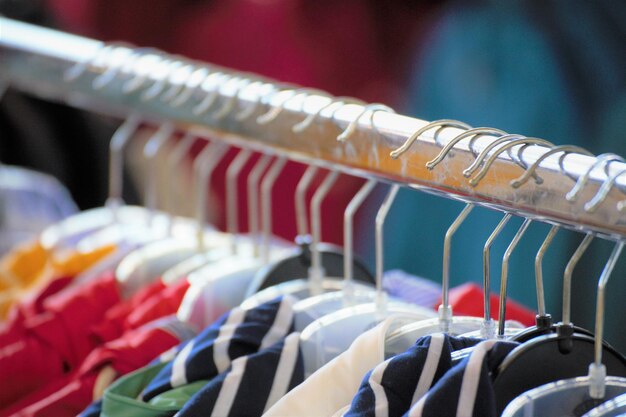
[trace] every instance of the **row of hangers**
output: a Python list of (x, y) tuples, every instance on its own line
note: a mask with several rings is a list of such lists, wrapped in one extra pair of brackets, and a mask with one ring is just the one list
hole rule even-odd
[[(164, 121), (146, 143), (143, 153), (149, 167), (145, 189), (145, 208), (125, 206), (121, 199), (124, 148), (143, 124), (140, 115), (130, 115), (111, 139), (110, 186), (106, 207), (81, 213), (43, 232), (41, 243), (49, 249), (69, 244), (86, 249), (125, 240), (137, 247), (122, 258), (115, 273), (127, 294), (160, 277), (169, 285), (186, 277), (199, 288), (210, 286), (213, 293), (220, 295), (221, 311), (240, 305), (247, 309), (280, 295), (292, 294), (301, 301), (296, 305), (296, 330), (300, 331), (307, 376), (346, 348), (363, 330), (396, 313), (405, 321), (386, 337), (386, 354), (392, 356), (408, 348), (421, 336), (441, 331), (457, 335), (475, 335), (485, 338), (505, 338), (522, 343), (501, 363), (494, 381), (500, 412), (509, 402), (515, 408), (508, 416), (546, 398), (587, 395), (598, 402), (626, 392), (626, 359), (603, 340), (604, 294), (607, 281), (623, 248), (623, 242), (617, 242), (598, 282), (595, 333), (575, 326), (570, 322), (572, 272), (595, 235), (587, 233), (563, 272), (563, 322), (555, 323), (546, 311), (543, 290), (542, 260), (560, 226), (552, 226), (535, 259), (538, 311), (536, 326), (521, 330), (519, 323), (505, 321), (509, 259), (532, 221), (525, 218), (502, 258), (499, 321), (491, 320), (490, 292), (491, 286), (490, 247), (515, 213), (506, 213), (483, 246), (484, 318), (454, 316), (448, 298), (452, 238), (475, 207), (468, 203), (445, 233), (443, 256), (442, 302), (437, 314), (387, 297), (382, 289), (384, 222), (401, 185), (392, 184), (376, 216), (376, 269), (374, 277), (353, 256), (353, 216), (377, 185), (377, 180), (368, 179), (344, 211), (344, 250), (321, 243), (321, 204), (339, 176), (338, 172), (329, 171), (310, 202), (310, 217), (306, 212), (306, 194), (319, 170), (316, 166), (309, 166), (297, 185), (295, 196), (298, 227), (296, 247), (272, 236), (272, 189), (287, 160), (284, 156), (260, 155), (247, 179), (249, 235), (238, 232), (237, 178), (254, 153), (243, 148), (228, 166), (226, 178), (227, 234), (206, 227), (207, 191), (213, 173), (229, 148), (219, 141), (211, 141), (193, 162), (196, 203), (196, 221), (168, 216), (173, 201), (168, 201), (165, 213), (157, 210), (157, 157), (166, 142), (176, 135), (176, 126)], [(543, 159), (562, 152), (560, 163), (568, 152), (588, 153), (578, 147), (553, 145), (541, 139), (524, 137), (489, 128), (474, 128), (454, 120), (437, 120), (418, 131), (390, 155), (398, 159), (425, 131), (453, 126), (467, 130), (443, 147), (439, 155), (425, 166), (432, 170), (445, 158), (459, 141), (485, 135), (500, 136), (475, 156), (474, 162), (463, 172), (472, 186), (479, 184), (499, 155), (506, 152), (525, 172), (510, 184), (516, 189), (529, 180), (542, 181), (535, 171)], [(141, 91), (144, 100), (159, 100), (177, 108), (192, 98), (191, 92), (199, 86), (214, 83), (213, 94), (209, 94), (194, 107), (194, 112), (219, 120), (235, 112), (235, 120), (244, 121), (257, 113), (257, 105), (241, 110), (236, 105), (243, 88), (263, 80), (222, 73), (189, 69), (188, 78), (167, 89), (165, 81), (150, 84), (148, 74), (126, 80), (122, 88), (125, 94)], [(611, 162), (622, 159), (606, 153), (579, 179), (566, 197), (575, 202), (588, 181), (592, 170), (604, 167), (607, 177), (595, 196), (583, 206), (590, 212), (603, 203), (621, 173), (608, 174)], [(175, 173), (197, 138), (186, 133), (167, 157), (166, 166), (174, 187)], [(263, 126), (277, 119), (287, 103), (294, 98), (321, 93), (312, 89), (291, 89), (280, 104), (255, 118)], [(295, 133), (311, 128), (322, 111), (358, 101), (341, 96), (292, 127)], [(371, 104), (336, 138), (348, 142), (362, 116), (368, 115), (374, 131), (373, 113), (393, 110), (381, 104)], [(93, 88), (103, 89), (130, 63), (122, 61), (94, 79)], [(216, 107), (217, 91), (224, 82), (239, 82), (234, 98)], [(523, 160), (523, 149), (535, 145), (552, 147), (529, 167)], [(79, 78), (90, 62), (73, 67), (67, 74), (68, 82)], [(178, 316), (188, 321), (196, 313), (183, 304)], [(559, 383), (537, 393), (532, 390), (558, 379)], [(95, 61), (116, 49), (107, 45)], [(133, 60), (141, 58), (146, 51), (136, 50)], [(458, 361), (467, 352), (457, 354)], [(259, 103), (268, 97), (258, 96)]]

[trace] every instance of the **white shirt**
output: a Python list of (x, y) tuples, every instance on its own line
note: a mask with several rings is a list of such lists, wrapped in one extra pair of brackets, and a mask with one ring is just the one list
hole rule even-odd
[(401, 326), (415, 320), (414, 317), (395, 315), (386, 319), (375, 327), (362, 334), (350, 345), (349, 349), (344, 352), (315, 372), (301, 384), (292, 390), (265, 413), (263, 417), (309, 416), (313, 417), (332, 416), (350, 404), (360, 385), (363, 377), (368, 371), (385, 360), (385, 340), (388, 333)]

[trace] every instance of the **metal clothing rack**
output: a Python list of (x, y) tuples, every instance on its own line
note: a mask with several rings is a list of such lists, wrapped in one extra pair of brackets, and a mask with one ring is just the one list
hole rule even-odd
[[(166, 54), (156, 50), (120, 44), (109, 44), (0, 17), (0, 82), (46, 99), (60, 101), (85, 109), (121, 117), (132, 113), (154, 122), (169, 120), (182, 129), (239, 146), (363, 177), (401, 184), (447, 197), (598, 235), (613, 240), (623, 240), (626, 236), (626, 174), (626, 163), (615, 156), (594, 156), (574, 147), (557, 147), (517, 135), (494, 144), (503, 133), (493, 129), (482, 135), (469, 134), (455, 144), (439, 164), (429, 169), (425, 164), (436, 157), (444, 147), (470, 127), (454, 121), (435, 123), (396, 114), (380, 105), (367, 105), (350, 98), (335, 98), (323, 92), (275, 82), (269, 79)], [(482, 181), (472, 183), (462, 174), (485, 148), (493, 158)], [(418, 137), (404, 153), (394, 158), (390, 153), (401, 147), (417, 131)], [(513, 188), (512, 181), (526, 172), (529, 180)], [(352, 133), (344, 142), (337, 139), (346, 130)], [(514, 145), (506, 152), (497, 153), (498, 146)], [(578, 184), (577, 198), (566, 198)], [(306, 120), (311, 123), (304, 129), (293, 129)], [(535, 164), (533, 179), (528, 175)]]

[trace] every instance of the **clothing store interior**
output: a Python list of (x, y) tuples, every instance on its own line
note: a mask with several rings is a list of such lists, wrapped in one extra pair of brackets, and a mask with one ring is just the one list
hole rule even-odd
[(626, 2), (612, 1), (247, 0), (0, 0), (0, 417), (371, 416), (477, 417), (626, 416), (626, 193)]

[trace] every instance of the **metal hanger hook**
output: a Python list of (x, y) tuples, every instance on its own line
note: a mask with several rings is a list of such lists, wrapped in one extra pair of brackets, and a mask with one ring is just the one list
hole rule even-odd
[(350, 201), (344, 212), (344, 275), (345, 289), (349, 292), (354, 279), (353, 269), (354, 263), (353, 227), (353, 220), (356, 212), (373, 190), (377, 184), (377, 180), (368, 179)]
[(598, 283), (596, 309), (595, 325), (594, 348), (594, 362), (589, 368), (590, 390), (590, 397), (598, 399), (605, 397), (605, 385), (606, 369), (602, 362), (603, 337), (604, 325), (605, 299), (605, 288), (616, 263), (620, 256), (625, 243), (621, 241), (616, 244), (602, 273)]
[(504, 337), (505, 332), (506, 312), (507, 295), (508, 275), (508, 269), (510, 258), (517, 245), (530, 225), (532, 220), (526, 217), (507, 248), (503, 256), (501, 274), (501, 279), (500, 294), (499, 307), (498, 330), (498, 337), (500, 338)]
[(272, 164), (262, 182), (261, 187), (262, 217), (262, 242), (261, 249), (262, 260), (266, 263), (268, 263), (270, 259), (270, 241), (272, 230), (272, 191), (275, 183), (286, 164), (288, 160), (284, 157), (277, 157)]
[(506, 213), (488, 238), (483, 248), (483, 285), (484, 307), (484, 320), (482, 328), (482, 336), (487, 339), (491, 339), (495, 337), (495, 328), (491, 314), (491, 307), (490, 298), (491, 292), (490, 255), (490, 251), (494, 241), (500, 234), (513, 215), (509, 213)]
[(439, 313), (440, 327), (442, 332), (448, 332), (452, 321), (452, 309), (449, 303), (450, 271), (451, 245), (452, 238), (461, 225), (466, 219), (474, 207), (474, 205), (470, 203), (465, 205), (464, 209), (459, 214), (447, 230), (444, 239), (443, 251), (442, 280), (442, 303), (439, 307)]
[(296, 186), (295, 201), (297, 228), (297, 232), (299, 237), (303, 238), (309, 234), (308, 219), (306, 200), (306, 194), (318, 170), (317, 166), (309, 165)]
[(455, 120), (447, 119), (441, 119), (429, 123), (424, 126), (411, 135), (404, 143), (401, 147), (391, 152), (390, 155), (393, 159), (396, 159), (408, 150), (417, 139), (423, 134), (427, 131), (434, 128), (441, 127), (439, 128), (451, 127), (468, 130), (472, 128), (471, 126), (463, 122)]
[(166, 122), (161, 125), (147, 141), (143, 149), (143, 155), (147, 162), (148, 166), (148, 174), (146, 182), (145, 195), (145, 204), (150, 214), (150, 220), (153, 220), (157, 208), (158, 196), (158, 184), (159, 164), (157, 158), (159, 152), (163, 147), (167, 140), (171, 138), (175, 131), (175, 127), (171, 122)]
[(375, 222), (375, 261), (376, 265), (375, 274), (376, 296), (376, 301), (379, 312), (383, 312), (386, 307), (386, 301), (385, 294), (383, 290), (384, 260), (384, 223), (400, 189), (399, 184), (392, 184), (376, 215)]
[(325, 275), (325, 272), (322, 264), (321, 253), (319, 247), (322, 238), (321, 233), (321, 205), (335, 183), (339, 176), (339, 172), (335, 171), (330, 171), (314, 194), (311, 203), (312, 242), (311, 253), (312, 259), (309, 277), (309, 281), (311, 286), (311, 293), (314, 295), (321, 293), (321, 282)]
[[(552, 143), (540, 138), (534, 138), (522, 137), (522, 138), (511, 140), (496, 150), (497, 151), (490, 155), (476, 176), (470, 179), (469, 182), (471, 186), (476, 187), (479, 183), (486, 175), (493, 164), (500, 154), (519, 145), (530, 145), (553, 146)], [(480, 158), (480, 154), (477, 160)]]
[(173, 228), (172, 216), (174, 215), (176, 210), (175, 205), (174, 190), (178, 189), (176, 187), (180, 172), (179, 167), (195, 142), (196, 138), (192, 133), (186, 132), (182, 139), (178, 142), (171, 153), (167, 156), (166, 165), (168, 174), (168, 190), (166, 194), (167, 202), (166, 200), (165, 209), (170, 215), (168, 225), (168, 236), (172, 236)]
[[(526, 137), (522, 135), (518, 134), (504, 134), (493, 141), (486, 146), (478, 155), (469, 167), (467, 167), (463, 172), (464, 177), (470, 177), (484, 162), (488, 156), (490, 152), (500, 145), (504, 143), (510, 142), (513, 140), (521, 139), (525, 139)], [(511, 148), (507, 148), (506, 150), (512, 160)]]
[[(320, 116), (323, 111), (332, 107), (336, 107), (339, 108), (347, 104), (366, 105), (364, 101), (351, 97), (341, 96), (343, 97), (336, 97), (326, 96), (329, 100), (329, 102), (323, 105), (314, 112), (306, 116), (306, 118), (292, 127), (292, 133), (300, 133), (309, 128), (316, 119)], [(333, 118), (336, 110), (332, 114)]]
[(279, 105), (273, 107), (267, 112), (257, 117), (257, 123), (263, 125), (267, 124), (275, 120), (285, 108), (288, 102), (294, 99), (303, 95), (305, 96), (314, 95), (320, 95), (324, 96), (329, 94), (319, 89), (305, 88), (298, 88), (285, 91), (287, 97), (282, 100)]
[(445, 145), (437, 156), (425, 165), (427, 169), (432, 170), (437, 165), (442, 162), (452, 149), (462, 140), (468, 138), (472, 138), (472, 142), (477, 136), (488, 135), (499, 136), (508, 134), (507, 133), (499, 129), (484, 127), (480, 127), (476, 128), (470, 129), (458, 135)]
[(226, 228), (231, 238), (231, 253), (238, 253), (237, 237), (239, 233), (238, 196), (238, 178), (243, 168), (253, 154), (251, 150), (245, 148), (240, 150), (238, 154), (229, 165), (226, 171)]
[(542, 267), (543, 259), (547, 250), (551, 244), (559, 229), (559, 226), (553, 225), (549, 231), (545, 239), (535, 257), (535, 274), (538, 310), (538, 315), (543, 317), (547, 316), (545, 304), (545, 295), (543, 282), (543, 271)]
[(147, 89), (143, 93), (140, 98), (144, 102), (158, 99), (171, 81), (171, 78), (179, 68), (184, 66), (185, 64), (184, 58), (179, 56), (168, 56), (168, 58), (161, 61), (161, 68), (155, 66), (153, 72), (151, 73), (156, 74), (158, 69), (163, 71), (162, 78), (157, 80)]
[[(210, 87), (210, 88), (206, 95), (199, 103), (195, 105), (192, 111), (195, 116), (201, 116), (209, 110), (218, 98), (220, 86), (232, 78), (234, 76), (220, 71), (208, 73), (199, 86), (204, 91)], [(215, 79), (215, 82), (211, 83), (209, 82)]]
[(221, 142), (210, 142), (201, 152), (195, 160), (193, 164), (196, 192), (196, 221), (198, 250), (202, 252), (206, 250), (206, 244), (204, 236), (204, 230), (207, 219), (207, 198), (213, 172), (221, 161), (228, 150), (229, 146)]
[(583, 239), (572, 256), (565, 268), (563, 280), (563, 295), (562, 318), (563, 325), (571, 325), (571, 306), (572, 280), (573, 272), (577, 264), (591, 243), (594, 238), (594, 235), (589, 233)]
[(615, 174), (608, 176), (594, 197), (584, 205), (585, 211), (592, 213), (605, 201), (609, 193), (615, 185), (617, 179), (624, 174), (626, 174), (626, 169), (616, 172)]
[(109, 151), (108, 196), (107, 200), (105, 204), (106, 206), (114, 209), (114, 215), (117, 216), (117, 212), (116, 208), (120, 206), (123, 202), (122, 197), (124, 169), (124, 150), (128, 142), (136, 133), (141, 125), (141, 120), (139, 116), (135, 114), (131, 114), (115, 131), (109, 144)]
[(259, 206), (259, 184), (262, 176), (268, 166), (272, 160), (272, 155), (262, 154), (253, 167), (248, 177), (247, 182), (248, 214), (249, 234), (251, 235), (253, 243), (253, 256), (258, 257), (260, 253), (258, 240), (259, 226), (260, 221), (259, 217), (260, 213)]
[[(121, 74), (128, 73), (139, 59), (145, 55), (156, 51), (152, 48), (134, 48), (130, 49), (126, 46), (119, 45), (114, 48), (103, 58), (104, 62), (103, 66), (106, 68), (102, 73), (94, 78), (92, 82), (92, 87), (96, 90), (104, 88)], [(126, 93), (122, 87), (122, 93), (126, 95)]]
[(63, 75), (64, 82), (72, 82), (76, 80), (84, 74), (90, 66), (97, 66), (102, 59), (106, 61), (106, 57), (114, 52), (117, 48), (122, 47), (128, 49), (133, 48), (132, 45), (121, 42), (112, 42), (108, 43), (103, 43), (95, 52), (93, 56), (82, 62), (78, 63), (67, 69)]
[(338, 142), (343, 142), (353, 135), (358, 125), (360, 119), (367, 113), (371, 113), (370, 122), (374, 127), (373, 118), (376, 112), (383, 111), (396, 114), (395, 110), (390, 107), (383, 104), (373, 103), (374, 104), (369, 104), (363, 107), (358, 116), (353, 119), (346, 128), (337, 138)]
[(572, 189), (566, 194), (566, 199), (569, 201), (574, 202), (578, 199), (579, 194), (586, 185), (589, 179), (591, 172), (595, 169), (604, 164), (604, 170), (606, 175), (609, 176), (609, 167), (612, 162), (624, 162), (624, 158), (616, 154), (610, 153), (606, 153), (597, 156), (595, 161), (583, 175), (579, 177), (576, 183)]
[[(522, 185), (526, 183), (535, 172), (543, 160), (556, 153), (563, 152), (562, 159), (568, 154), (573, 153), (582, 154), (586, 155), (593, 156), (593, 154), (587, 150), (583, 148), (577, 146), (569, 145), (560, 145), (552, 148), (539, 157), (521, 176), (516, 179), (511, 181), (510, 184), (513, 188), (518, 188)], [(539, 182), (536, 180), (537, 184)]]

